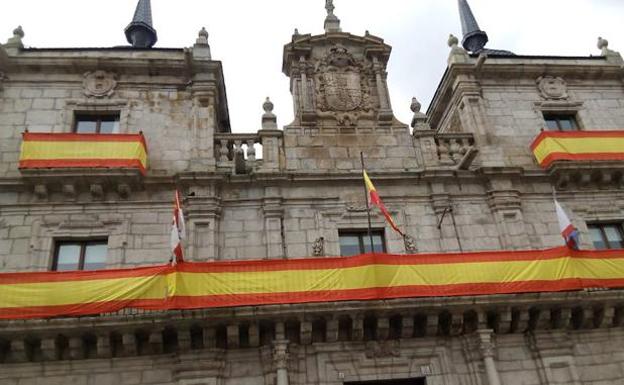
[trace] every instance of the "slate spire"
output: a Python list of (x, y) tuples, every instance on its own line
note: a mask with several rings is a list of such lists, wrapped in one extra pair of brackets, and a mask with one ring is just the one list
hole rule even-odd
[(135, 48), (150, 48), (157, 42), (157, 34), (152, 25), (151, 0), (139, 0), (136, 8), (132, 22), (125, 28), (125, 34), (128, 42)]
[(462, 45), (466, 50), (472, 53), (477, 53), (483, 49), (488, 41), (488, 37), (485, 31), (480, 30), (479, 26), (472, 12), (467, 0), (458, 0), (459, 10), (463, 34)]

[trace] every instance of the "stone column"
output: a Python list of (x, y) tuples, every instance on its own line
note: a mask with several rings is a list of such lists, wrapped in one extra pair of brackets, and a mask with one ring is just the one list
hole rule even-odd
[(501, 385), (501, 381), (496, 366), (494, 359), (494, 343), (492, 342), (492, 338), (493, 330), (489, 329), (479, 329), (477, 333), (479, 340), (479, 348), (482, 355), (487, 376), (489, 385)]
[(276, 385), (289, 385), (288, 370), (288, 360), (289, 356), (288, 351), (288, 340), (275, 340), (273, 344), (273, 359), (275, 364), (276, 370), (276, 379), (277, 377)]

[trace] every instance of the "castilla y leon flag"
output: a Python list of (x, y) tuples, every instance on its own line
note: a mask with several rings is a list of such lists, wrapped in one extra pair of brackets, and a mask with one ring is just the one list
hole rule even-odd
[(401, 234), (401, 236), (405, 236), (403, 232), (397, 227), (385, 206), (381, 200), (377, 192), (375, 187), (370, 179), (367, 174), (365, 170), (363, 172), (363, 176), (370, 201), (370, 204), (375, 205), (378, 207), (390, 225), (397, 233)]
[(555, 199), (556, 212), (558, 220), (561, 233), (566, 243), (571, 249), (578, 250), (579, 248), (579, 238), (577, 229), (573, 226), (565, 212), (557, 200)]
[(184, 218), (180, 203), (179, 191), (176, 189), (175, 196), (174, 207), (172, 224), (171, 235), (171, 247), (173, 255), (172, 264), (183, 262), (183, 254), (182, 241), (185, 237), (185, 225)]

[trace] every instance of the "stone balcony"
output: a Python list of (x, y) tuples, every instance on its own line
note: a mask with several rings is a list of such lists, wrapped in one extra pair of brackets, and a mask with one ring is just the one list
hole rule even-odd
[(551, 131), (542, 131), (534, 140), (531, 147), (537, 162), (553, 180), (558, 190), (596, 188), (600, 189), (621, 188), (624, 184), (624, 131), (571, 131), (567, 132)]
[(131, 190), (138, 185), (147, 172), (148, 158), (147, 146), (143, 134), (87, 134), (65, 133), (31, 133), (25, 132), (23, 136), (20, 154), (19, 169), (25, 182), (33, 187), (35, 195), (39, 200), (45, 200), (51, 192), (60, 192), (71, 200), (83, 190), (89, 191), (94, 199), (101, 199), (107, 190), (114, 190), (122, 198), (128, 197)]

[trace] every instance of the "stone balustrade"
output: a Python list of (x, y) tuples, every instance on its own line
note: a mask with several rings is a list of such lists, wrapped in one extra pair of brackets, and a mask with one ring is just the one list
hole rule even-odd
[(331, 304), (279, 305), (256, 308), (244, 307), (230, 310), (214, 309), (190, 311), (146, 312), (142, 314), (27, 321), (6, 321), (0, 325), (0, 363), (11, 363), (114, 358), (190, 352), (205, 349), (242, 349), (269, 346), (277, 340), (287, 340), (290, 344), (303, 345), (349, 341), (366, 343), (367, 355), (392, 354), (392, 341), (403, 339), (473, 335), (477, 330), (488, 329), (497, 334), (509, 334), (545, 330), (567, 331), (624, 327), (624, 290), (605, 291), (519, 295), (511, 305), (509, 295), (484, 298), (479, 305), (472, 299), (449, 299), (441, 301), (437, 298), (394, 300), (391, 307), (385, 302), (357, 302), (346, 304), (338, 309)]
[(439, 162), (442, 165), (458, 165), (466, 155), (474, 146), (474, 138), (472, 134), (468, 133), (446, 133), (442, 134), (436, 134), (434, 138), (436, 143)]
[(215, 144), (215, 155), (218, 169), (229, 170), (234, 174), (246, 174), (258, 172), (265, 172), (278, 171), (280, 168), (280, 145), (282, 138), (282, 132), (278, 130), (260, 130), (257, 134), (237, 133), (215, 134), (214, 138)]
[(437, 133), (431, 130), (421, 131), (413, 131), (414, 145), (418, 150), (420, 159), (419, 160), (425, 168), (446, 168), (467, 169), (474, 159), (478, 152), (475, 143), (474, 135), (471, 133)]

